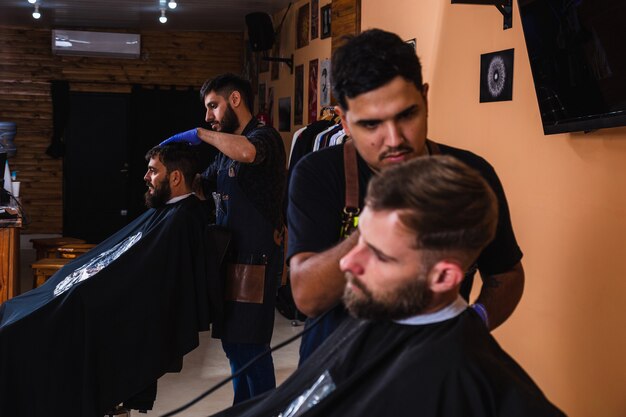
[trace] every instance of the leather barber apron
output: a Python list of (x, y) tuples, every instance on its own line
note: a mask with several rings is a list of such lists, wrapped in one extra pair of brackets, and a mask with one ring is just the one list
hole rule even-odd
[(232, 160), (224, 155), (220, 155), (220, 167), (217, 174), (217, 191), (213, 196), (216, 206), (216, 223), (227, 228), (232, 232), (233, 239), (228, 259), (225, 287), (225, 320), (221, 340), (232, 343), (269, 343), (273, 332), (276, 290), (279, 274), (282, 270), (281, 265), (280, 247), (274, 242), (274, 227), (256, 208), (244, 193), (238, 182), (238, 176), (242, 164)]

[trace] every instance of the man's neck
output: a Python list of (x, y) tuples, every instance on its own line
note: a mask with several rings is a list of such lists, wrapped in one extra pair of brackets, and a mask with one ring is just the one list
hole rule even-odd
[(407, 325), (422, 325), (441, 322), (451, 319), (457, 316), (467, 309), (468, 304), (459, 294), (457, 298), (442, 308), (432, 312), (417, 315), (400, 320), (395, 320), (395, 323)]
[(165, 203), (167, 204), (173, 204), (186, 198), (193, 194), (191, 191), (187, 190), (187, 192), (182, 193), (172, 194), (171, 198)]
[(242, 135), (243, 132), (247, 125), (249, 124), (253, 117), (251, 113), (250, 112), (246, 110), (244, 113), (243, 111), (241, 115), (238, 114), (239, 126), (234, 133), (234, 134), (238, 135)]

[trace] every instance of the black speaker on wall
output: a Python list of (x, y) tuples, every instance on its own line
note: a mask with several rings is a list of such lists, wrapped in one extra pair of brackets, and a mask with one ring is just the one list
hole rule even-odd
[(245, 19), (248, 31), (248, 35), (252, 50), (253, 52), (271, 50), (274, 44), (274, 32), (272, 20), (269, 14), (262, 12), (256, 12), (245, 15)]

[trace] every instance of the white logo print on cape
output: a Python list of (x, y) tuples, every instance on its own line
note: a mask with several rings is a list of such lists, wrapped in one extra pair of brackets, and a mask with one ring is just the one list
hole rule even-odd
[(65, 292), (75, 285), (93, 276), (106, 267), (120, 256), (141, 239), (143, 233), (139, 232), (137, 234), (130, 236), (110, 249), (95, 257), (86, 264), (75, 270), (64, 279), (55, 287), (54, 294), (55, 297)]

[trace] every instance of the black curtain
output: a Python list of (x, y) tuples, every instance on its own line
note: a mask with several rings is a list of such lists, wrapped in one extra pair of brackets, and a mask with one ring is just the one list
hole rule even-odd
[(69, 117), (70, 97), (70, 93), (69, 82), (61, 80), (53, 80), (51, 83), (51, 94), (53, 118), (53, 132), (50, 144), (46, 150), (46, 154), (55, 159), (63, 156), (65, 151), (63, 138)]
[[(146, 186), (143, 177), (146, 171), (147, 164), (144, 157), (147, 151), (172, 135), (187, 130), (197, 127), (208, 127), (204, 120), (205, 112), (204, 106), (198, 89), (178, 90), (166, 87), (148, 87), (134, 84), (131, 95), (131, 108), (129, 146), (129, 183), (130, 196), (129, 213), (130, 219), (134, 219), (145, 210), (143, 196), (146, 190)], [(216, 152), (214, 148), (203, 143), (197, 147), (202, 163), (206, 167), (214, 159)]]

